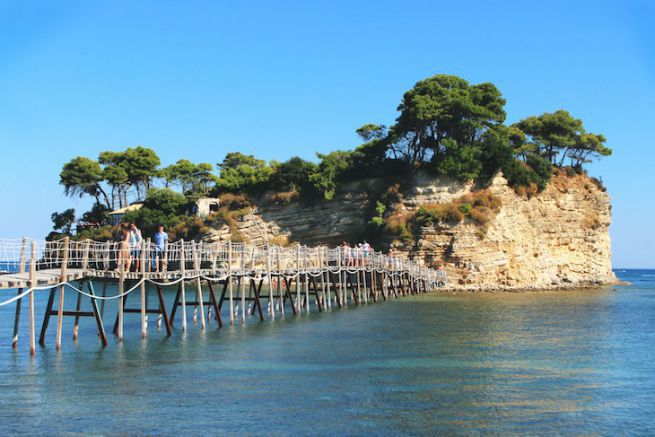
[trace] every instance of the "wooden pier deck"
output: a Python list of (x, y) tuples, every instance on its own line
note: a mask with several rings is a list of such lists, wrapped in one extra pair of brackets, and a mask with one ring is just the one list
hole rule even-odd
[[(94, 317), (103, 346), (108, 343), (97, 301), (117, 300), (118, 312), (113, 331), (120, 342), (123, 337), (123, 318), (125, 313), (141, 313), (142, 337), (147, 337), (147, 313), (154, 313), (163, 318), (167, 335), (171, 335), (176, 314), (180, 308), (182, 332), (187, 330), (187, 307), (194, 306), (194, 316), (199, 312), (202, 330), (214, 319), (220, 328), (227, 305), (229, 323), (244, 322), (247, 316), (258, 316), (263, 322), (266, 314), (270, 318), (314, 310), (321, 311), (353, 305), (360, 305), (430, 291), (446, 285), (445, 273), (422, 266), (410, 260), (359, 248), (252, 246), (239, 243), (211, 243), (178, 241), (160, 249), (147, 240), (132, 248), (116, 243), (85, 241), (71, 241), (67, 238), (56, 242), (17, 240), (0, 241), (0, 265), (14, 267), (15, 272), (0, 273), (0, 308), (16, 301), (13, 346), (17, 343), (22, 298), (29, 298), (30, 334), (30, 351), (35, 352), (35, 320), (34, 293), (39, 290), (50, 290), (38, 343), (43, 344), (51, 315), (57, 316), (57, 350), (61, 347), (62, 317), (75, 317), (75, 337), (80, 317)], [(147, 308), (146, 285), (157, 287), (158, 309)], [(163, 295), (164, 287), (176, 287), (176, 296), (169, 314)], [(76, 310), (64, 309), (65, 290), (76, 291)], [(141, 294), (140, 308), (128, 308), (125, 301), (131, 293)], [(92, 311), (80, 311), (82, 297), (90, 299)], [(106, 296), (108, 283), (116, 283), (118, 291), (116, 295)], [(95, 293), (94, 283), (103, 283), (102, 295)], [(16, 288), (18, 293), (12, 296), (2, 291)], [(58, 293), (57, 310), (53, 309)], [(188, 293), (195, 297), (188, 301)]]
[[(14, 272), (12, 273), (0, 274), (0, 289), (27, 288), (31, 285), (29, 272)], [(35, 286), (39, 287), (58, 284), (61, 280), (61, 269), (48, 269), (46, 270), (41, 270), (36, 272), (35, 279), (36, 279)], [(80, 269), (68, 269), (65, 282), (70, 282), (82, 279), (88, 275), (88, 271)]]

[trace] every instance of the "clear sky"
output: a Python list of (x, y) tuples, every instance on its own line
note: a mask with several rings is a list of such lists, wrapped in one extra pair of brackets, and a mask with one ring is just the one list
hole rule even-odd
[(165, 165), (183, 157), (194, 161), (216, 163), (229, 151), (239, 151), (281, 161), (295, 154), (311, 160), (315, 153), (357, 146), (356, 128), (367, 122), (393, 124), (400, 97), (417, 81), (438, 73), (456, 74), (474, 83), (495, 82), (507, 100), (508, 122), (562, 108), (584, 120), (587, 130), (604, 134), (615, 154), (589, 169), (605, 181), (613, 200), (613, 263), (615, 267), (655, 267), (655, 150), (652, 137), (655, 119), (655, 1), (399, 1), (395, 2), (315, 1), (0, 1), (0, 237), (43, 237), (50, 229), (50, 213), (72, 207), (84, 210), (90, 203), (65, 197), (57, 179), (62, 164), (78, 154), (96, 158), (99, 151), (142, 145), (156, 149)]

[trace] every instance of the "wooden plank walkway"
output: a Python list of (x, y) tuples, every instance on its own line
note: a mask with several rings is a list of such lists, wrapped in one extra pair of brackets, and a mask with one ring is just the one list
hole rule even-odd
[[(30, 272), (24, 272), (22, 273), (12, 273), (0, 275), (0, 289), (27, 288), (30, 280)], [(45, 270), (39, 270), (36, 274), (36, 287), (46, 286), (59, 284), (61, 280), (61, 269), (49, 269)], [(78, 280), (87, 276), (88, 272), (82, 269), (69, 269), (66, 273), (66, 282)]]

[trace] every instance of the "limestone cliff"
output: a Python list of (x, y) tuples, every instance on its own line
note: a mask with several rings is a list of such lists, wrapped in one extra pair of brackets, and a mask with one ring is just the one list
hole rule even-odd
[[(544, 191), (531, 197), (516, 194), (503, 177), (497, 176), (487, 191), (500, 199), (501, 205), (483, 232), (478, 224), (467, 218), (456, 224), (440, 223), (415, 229), (413, 241), (394, 240), (395, 249), (432, 266), (443, 265), (448, 273), (452, 288), (484, 290), (538, 289), (585, 286), (615, 282), (615, 276), (611, 270), (609, 228), (611, 207), (609, 196), (584, 175), (565, 176), (557, 175)], [(284, 206), (259, 203), (252, 211), (237, 221), (237, 231), (242, 238), (257, 243), (270, 242), (281, 243), (299, 241), (305, 244), (337, 244), (342, 240), (359, 241), (370, 217), (370, 193), (375, 191), (377, 181), (366, 181), (349, 185), (335, 200), (310, 206), (294, 203)], [(411, 215), (422, 205), (448, 203), (472, 191), (471, 185), (417, 176), (390, 212)], [(217, 240), (229, 238), (230, 228), (225, 227), (212, 231), (210, 238)]]

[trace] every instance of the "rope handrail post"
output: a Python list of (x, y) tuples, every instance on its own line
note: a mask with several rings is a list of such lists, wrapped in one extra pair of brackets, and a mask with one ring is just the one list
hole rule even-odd
[(341, 247), (337, 247), (337, 272), (338, 278), (337, 282), (336, 287), (337, 298), (342, 305), (344, 305), (343, 297), (342, 280), (342, 251)]
[(186, 269), (185, 262), (186, 264), (185, 253), (185, 246), (184, 239), (179, 240), (180, 249), (179, 260), (181, 280), (180, 283), (181, 298), (182, 314), (182, 332), (185, 333), (187, 329), (186, 299), (185, 292), (185, 281)]
[(368, 298), (369, 292), (367, 289), (367, 280), (366, 275), (367, 277), (366, 261), (367, 263), (366, 254), (364, 248), (362, 248), (361, 253), (361, 259), (362, 277), (364, 298), (364, 302), (368, 305)]
[(234, 325), (234, 309), (233, 292), (232, 269), (232, 242), (230, 237), (227, 244), (228, 245), (227, 256), (227, 276), (228, 286), (230, 318), (230, 325)]
[(146, 251), (147, 247), (145, 239), (141, 239), (140, 267), (141, 281), (141, 325), (141, 335), (144, 340), (147, 336), (147, 318), (146, 312), (147, 308), (146, 287), (145, 279), (146, 277)]
[[(30, 354), (33, 358), (35, 354), (35, 314), (34, 289), (29, 296), (29, 311), (30, 349)], [(33, 289), (35, 288), (37, 283), (36, 278), (36, 241), (31, 241), (31, 250), (29, 270), (29, 287)]]
[(116, 333), (118, 338), (118, 342), (122, 342), (123, 338), (123, 324), (124, 292), (126, 260), (122, 259), (124, 255), (123, 252), (124, 252), (123, 248), (119, 246), (120, 248), (118, 255), (119, 271), (119, 277), (118, 290), (120, 296), (118, 300), (117, 327)]
[[(16, 302), (15, 320), (12, 344), (12, 348), (17, 349), (20, 315), (21, 313), (22, 299), (18, 299)], [(27, 238), (23, 237), (22, 239), (20, 256), (19, 267), (19, 275), (25, 272), (26, 255), (27, 245)], [(20, 295), (23, 291), (23, 288), (19, 288), (16, 294)]]
[(69, 256), (69, 237), (65, 237), (63, 240), (63, 244), (62, 251), (63, 249), (61, 268), (60, 284), (59, 296), (58, 317), (56, 343), (56, 349), (58, 352), (61, 348), (62, 325), (63, 321), (64, 296), (67, 277), (67, 271)]
[(324, 306), (329, 309), (331, 309), (330, 301), (329, 296), (329, 287), (327, 293), (326, 292), (325, 275), (326, 277), (326, 263), (327, 265), (326, 259), (325, 246), (321, 245), (319, 248), (319, 268), (321, 280), (321, 292)]
[[(165, 248), (163, 256), (162, 266), (161, 269), (163, 272), (167, 272), (168, 268), (168, 261), (169, 243), (167, 239), (165, 242)], [(159, 270), (159, 265), (158, 267), (158, 272)]]
[(87, 271), (89, 264), (89, 255), (91, 243), (91, 240), (86, 239), (84, 245), (82, 261), (82, 265), (81, 266), (83, 271)]

